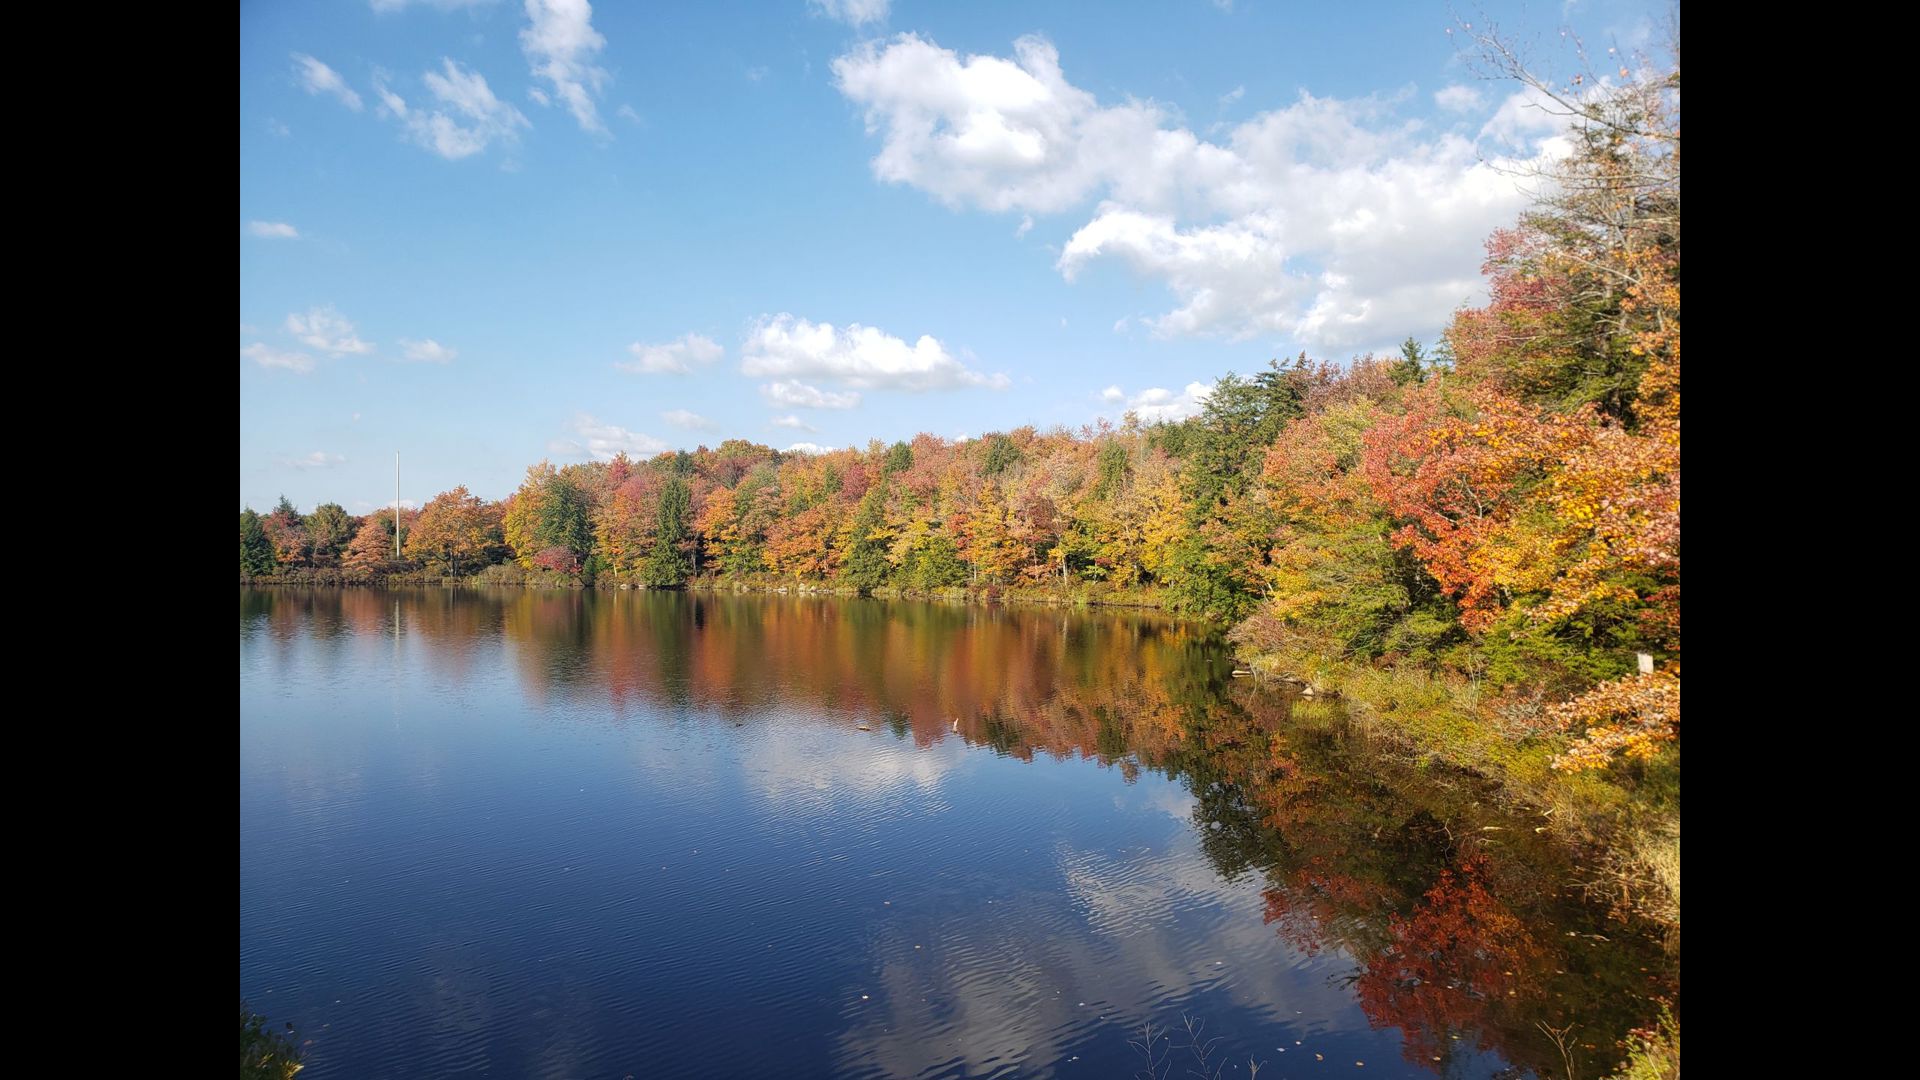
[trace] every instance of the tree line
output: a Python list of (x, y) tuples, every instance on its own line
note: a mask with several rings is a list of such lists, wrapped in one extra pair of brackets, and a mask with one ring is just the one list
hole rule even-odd
[[(1031, 591), (1090, 599), (1138, 598), (1224, 623), (1249, 651), (1446, 672), (1497, 688), (1536, 687), (1557, 701), (1535, 722), (1578, 734), (1556, 764), (1574, 770), (1657, 753), (1678, 736), (1679, 570), (1679, 141), (1677, 64), (1668, 75), (1564, 97), (1572, 149), (1548, 167), (1537, 206), (1487, 242), (1488, 304), (1459, 311), (1432, 352), (1410, 338), (1396, 356), (1357, 359), (1344, 366), (1299, 357), (1218, 381), (1197, 415), (1182, 421), (999, 432), (961, 442), (933, 436), (824, 453), (785, 453), (741, 439), (645, 459), (533, 466), (516, 492), (494, 503), (455, 487), (415, 510), (354, 516), (331, 502), (304, 516), (284, 498), (271, 513), (241, 512), (243, 580), (332, 567), (351, 581), (419, 570), (437, 576), (672, 587), (698, 582), (826, 582), (862, 592)], [(1636, 653), (1652, 654), (1661, 665), (1652, 677), (1636, 676)]]

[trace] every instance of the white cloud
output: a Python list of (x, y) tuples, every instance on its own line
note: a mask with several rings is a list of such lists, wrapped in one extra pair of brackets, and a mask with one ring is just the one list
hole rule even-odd
[(627, 349), (636, 358), (629, 362), (617, 362), (614, 366), (623, 371), (651, 374), (685, 374), (691, 372), (693, 364), (710, 364), (719, 360), (724, 354), (724, 348), (701, 334), (689, 333), (676, 340), (661, 344), (632, 343)]
[(709, 430), (718, 427), (714, 422), (704, 417), (685, 409), (676, 409), (660, 413), (663, 420), (672, 426), (689, 430)]
[(644, 119), (638, 111), (628, 104), (622, 104), (616, 111), (617, 116), (637, 125), (644, 123)]
[(270, 118), (267, 122), (267, 130), (277, 137), (285, 138), (291, 136), (291, 130), (289, 126), (279, 120)]
[(1157, 319), (1144, 319), (1159, 336), (1214, 333), (1243, 338), (1255, 330), (1283, 332), (1290, 328), (1297, 300), (1307, 286), (1289, 273), (1280, 214), (1256, 214), (1225, 224), (1181, 231), (1171, 215), (1152, 215), (1103, 202), (1094, 220), (1072, 235), (1056, 264), (1065, 279), (1072, 283), (1086, 264), (1102, 257), (1118, 259), (1142, 274), (1161, 279), (1186, 306)]
[(610, 461), (622, 452), (637, 459), (651, 457), (670, 448), (665, 442), (652, 436), (602, 422), (589, 414), (583, 412), (576, 415), (568, 426), (573, 437), (551, 441), (548, 448), (550, 453)]
[(311, 372), (315, 366), (315, 359), (305, 354), (278, 349), (264, 343), (256, 342), (240, 350), (240, 355), (253, 360), (264, 368), (288, 370), (303, 374)]
[(890, 0), (809, 0), (809, 7), (826, 16), (856, 27), (872, 22), (884, 21), (889, 15)]
[(798, 453), (811, 455), (831, 453), (835, 448), (830, 446), (824, 446), (808, 442), (797, 442), (787, 447), (784, 452), (789, 453)]
[(746, 70), (745, 75), (748, 81), (757, 83), (763, 81), (770, 73), (770, 69), (765, 66), (757, 66)]
[(923, 391), (972, 386), (1003, 388), (1010, 383), (1004, 374), (986, 375), (966, 368), (933, 337), (924, 335), (911, 345), (878, 329), (854, 323), (843, 329), (824, 323), (814, 324), (786, 313), (761, 318), (749, 334), (743, 350), (742, 373), (751, 376), (830, 378), (850, 387)]
[(1199, 414), (1212, 392), (1212, 385), (1192, 381), (1178, 394), (1166, 388), (1149, 388), (1127, 398), (1118, 386), (1110, 386), (1100, 392), (1101, 399), (1109, 403), (1126, 402), (1125, 412), (1136, 414), (1144, 423), (1176, 422)]
[(373, 88), (381, 100), (381, 113), (401, 121), (411, 141), (449, 160), (458, 160), (481, 152), (494, 142), (516, 143), (519, 129), (532, 127), (526, 117), (512, 106), (498, 100), (481, 74), (464, 68), (450, 58), (443, 58), (442, 72), (426, 72), (421, 78), (443, 110), (411, 106), (376, 75)]
[(299, 234), (295, 226), (287, 223), (278, 222), (252, 221), (249, 226), (250, 232), (257, 237), (271, 239), (297, 239)]
[(1034, 222), (1031, 215), (1023, 215), (1021, 222), (1016, 228), (1014, 235), (1016, 239), (1022, 238), (1033, 228)]
[(1017, 40), (1011, 57), (963, 56), (913, 34), (859, 44), (832, 63), (837, 89), (860, 107), (880, 147), (870, 166), (880, 181), (912, 185), (947, 205), (1038, 215), (1069, 211), (1093, 201), (1098, 206), (1062, 249), (1056, 267), (1069, 281), (1101, 262), (1115, 262), (1165, 286), (1177, 303), (1170, 312), (1140, 320), (1160, 336), (1206, 335), (1238, 340), (1262, 333), (1320, 349), (1342, 348), (1436, 331), (1456, 307), (1479, 295), (1482, 241), (1529, 204), (1516, 173), (1528, 158), (1552, 153), (1563, 123), (1517, 97), (1502, 104), (1476, 138), (1430, 129), (1398, 113), (1409, 98), (1332, 99), (1309, 96), (1225, 128), (1217, 141), (1201, 138), (1158, 103), (1134, 99), (1106, 106), (1065, 78), (1055, 46), (1037, 36)]
[(276, 458), (278, 464), (298, 469), (326, 468), (343, 463), (347, 460), (344, 456), (320, 451), (316, 451), (298, 458)]
[(850, 409), (858, 406), (861, 395), (855, 392), (838, 393), (824, 391), (796, 380), (787, 380), (764, 384), (761, 388), (762, 392), (769, 401), (777, 405), (807, 408), (834, 409)]
[(354, 354), (366, 354), (373, 351), (372, 345), (358, 338), (354, 325), (330, 305), (310, 309), (306, 314), (290, 313), (285, 322), (286, 331), (307, 345), (335, 355)]
[(789, 415), (773, 418), (770, 422), (773, 427), (793, 429), (814, 433), (818, 430), (803, 420), (796, 414)]
[[(1100, 177), (1093, 163), (1095, 133), (1082, 128), (1099, 111), (1092, 95), (1066, 84), (1054, 46), (1034, 36), (1017, 41), (1014, 60), (985, 56), (961, 57), (913, 34), (901, 34), (890, 43), (867, 41), (831, 63), (836, 85), (845, 96), (865, 107), (868, 132), (884, 134), (884, 143), (871, 168), (882, 181), (914, 185), (953, 206), (971, 202), (991, 210), (1058, 211), (1084, 198)], [(1133, 122), (1151, 130), (1158, 113), (1150, 111)], [(1117, 137), (1123, 124), (1108, 123), (1101, 135)]]
[(1434, 93), (1434, 100), (1437, 106), (1445, 111), (1466, 113), (1481, 109), (1484, 100), (1482, 92), (1478, 88), (1462, 85), (1450, 85)]
[(1492, 117), (1483, 125), (1480, 134), (1481, 140), (1503, 148), (1523, 147), (1531, 143), (1553, 139), (1563, 133), (1566, 127), (1566, 119), (1559, 114), (1562, 108), (1543, 92), (1528, 88), (1503, 99)]
[(1222, 108), (1235, 103), (1244, 97), (1246, 91), (1243, 84), (1220, 96), (1219, 103)]
[(446, 364), (451, 363), (458, 355), (457, 350), (439, 343), (435, 339), (412, 340), (402, 338), (399, 342), (403, 348), (403, 359), (412, 362)]
[(608, 131), (600, 118), (594, 100), (611, 78), (608, 72), (590, 61), (606, 44), (606, 39), (591, 26), (592, 9), (587, 0), (525, 0), (525, 11), (531, 24), (519, 34), (523, 52), (531, 65), (533, 74), (552, 83), (553, 95), (567, 107), (583, 130), (604, 135)]
[(333, 96), (355, 112), (363, 109), (363, 102), (360, 96), (347, 85), (339, 73), (323, 62), (311, 56), (301, 53), (292, 53), (295, 64), (295, 74), (309, 94), (317, 95), (324, 93)]

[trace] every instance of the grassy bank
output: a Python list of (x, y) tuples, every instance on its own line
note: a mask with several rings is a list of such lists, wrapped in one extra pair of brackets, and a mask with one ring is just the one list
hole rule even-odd
[[(503, 564), (489, 567), (480, 573), (457, 577), (416, 569), (381, 571), (328, 569), (298, 570), (267, 576), (242, 576), (240, 584), (259, 587), (522, 587), (563, 589), (594, 588), (604, 590), (648, 588), (636, 575), (602, 573), (588, 582), (580, 576)], [(1106, 607), (1165, 610), (1170, 607), (1164, 590), (1148, 587), (1122, 587), (1080, 581), (1069, 585), (955, 586), (924, 590), (889, 586), (876, 587), (868, 594), (877, 599), (927, 600), (964, 603), (1002, 603), (1076, 607)], [(767, 594), (854, 597), (862, 594), (858, 587), (839, 583), (810, 581), (772, 574), (692, 578), (681, 587), (688, 591), (745, 594)]]

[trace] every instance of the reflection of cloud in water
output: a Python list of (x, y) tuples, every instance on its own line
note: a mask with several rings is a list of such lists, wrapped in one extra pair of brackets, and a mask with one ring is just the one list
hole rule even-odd
[(930, 814), (950, 808), (938, 791), (948, 774), (965, 767), (966, 750), (958, 741), (917, 748), (882, 731), (836, 730), (797, 718), (779, 717), (765, 722), (743, 764), (747, 783), (775, 806), (805, 805), (809, 809), (860, 813), (862, 803), (875, 813), (890, 814), (898, 809), (897, 798), (910, 792), (917, 796), (913, 809)]
[[(1142, 789), (1140, 802), (1147, 808), (1157, 810), (1177, 821), (1192, 822), (1198, 801), (1187, 789), (1171, 784), (1151, 784)], [(1115, 808), (1123, 811), (1127, 808), (1126, 801), (1119, 793), (1114, 798)]]
[[(945, 905), (938, 924), (921, 940), (899, 923), (878, 925), (865, 940), (879, 990), (848, 1009), (852, 1025), (841, 1039), (841, 1072), (904, 1076), (926, 1073), (977, 1075), (1014, 1067), (1024, 1074), (1064, 1060), (1083, 1039), (1120, 1040), (1144, 1019), (1166, 1026), (1204, 994), (1203, 1014), (1219, 1012), (1222, 995), (1233, 1010), (1300, 1031), (1365, 1031), (1369, 1025), (1334, 976), (1351, 968), (1337, 952), (1311, 958), (1292, 950), (1258, 919), (1263, 902), (1257, 881), (1223, 882), (1186, 831), (1179, 831), (1171, 843), (1093, 851), (1062, 841), (1054, 845), (1054, 881), (1040, 880), (1009, 896), (1003, 881), (971, 904)], [(1152, 807), (1182, 821), (1191, 820), (1192, 797), (1176, 785), (1156, 778), (1143, 783), (1135, 808)], [(1229, 1040), (1257, 1038), (1255, 1030), (1234, 1030), (1234, 1018), (1214, 1015), (1211, 1032)], [(1205, 940), (1204, 950), (1181, 950), (1177, 942)]]

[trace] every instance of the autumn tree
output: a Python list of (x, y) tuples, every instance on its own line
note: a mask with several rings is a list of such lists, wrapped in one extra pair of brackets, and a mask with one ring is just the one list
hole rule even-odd
[(274, 510), (262, 520), (262, 525), (273, 546), (276, 563), (282, 567), (304, 566), (311, 562), (312, 546), (304, 518), (283, 494)]
[(1472, 45), (1468, 60), (1484, 74), (1521, 84), (1531, 106), (1563, 124), (1571, 153), (1535, 156), (1528, 178), (1541, 197), (1515, 228), (1498, 231), (1488, 244), (1489, 305), (1461, 313), (1447, 334), (1462, 377), (1559, 410), (1593, 404), (1602, 415), (1632, 430), (1639, 423), (1635, 403), (1651, 360), (1668, 339), (1677, 347), (1680, 225), (1680, 135), (1678, 47), (1675, 43), (1669, 68), (1612, 55), (1601, 71), (1581, 52), (1582, 70), (1567, 80), (1540, 75), (1510, 42), (1486, 24), (1465, 34)]
[(560, 470), (545, 461), (529, 468), (526, 479), (511, 499), (504, 521), (505, 537), (522, 566), (572, 573), (578, 571), (593, 548), (592, 498), (576, 468)]
[[(367, 571), (389, 567), (395, 559), (395, 515), (391, 509), (382, 509), (364, 518), (344, 554), (343, 565), (349, 569)], [(419, 511), (402, 510), (399, 520), (400, 545), (406, 544)]]
[(405, 543), (406, 554), (433, 567), (440, 567), (451, 576), (459, 576), (462, 564), (473, 565), (483, 560), (488, 544), (488, 523), (483, 501), (461, 486), (436, 496), (422, 508)]

